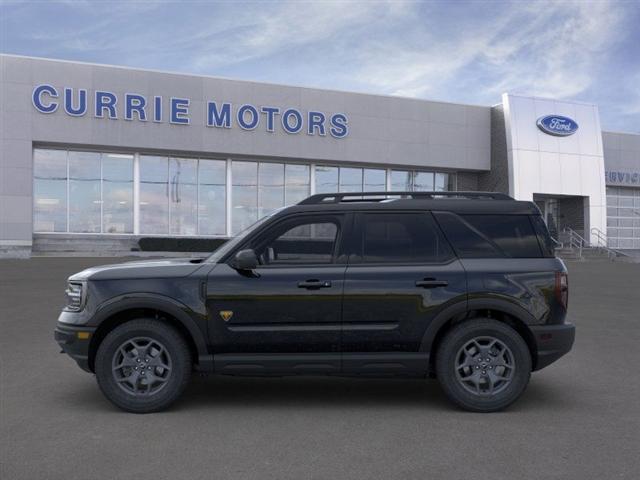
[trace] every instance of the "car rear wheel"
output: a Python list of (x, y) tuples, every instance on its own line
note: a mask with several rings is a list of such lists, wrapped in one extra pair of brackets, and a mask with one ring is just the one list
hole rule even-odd
[(525, 390), (530, 378), (531, 368), (531, 357), (528, 347), (520, 335), (510, 326), (493, 319), (471, 319), (455, 326), (447, 333), (437, 351), (436, 364), (437, 377), (445, 393), (455, 404), (469, 411), (482, 412), (491, 412), (501, 410), (515, 402)]
[(98, 348), (95, 361), (95, 368), (98, 384), (103, 393), (110, 401), (123, 410), (136, 413), (148, 413), (165, 409), (179, 397), (189, 381), (192, 365), (190, 354), (187, 343), (181, 334), (171, 326), (157, 320), (145, 319), (136, 319), (118, 326), (105, 337)]

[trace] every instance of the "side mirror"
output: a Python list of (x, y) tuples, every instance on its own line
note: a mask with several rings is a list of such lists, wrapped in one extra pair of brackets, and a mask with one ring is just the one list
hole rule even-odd
[(237, 252), (234, 258), (231, 266), (237, 270), (246, 271), (251, 271), (257, 268), (258, 264), (258, 260), (254, 250), (250, 249), (245, 249)]

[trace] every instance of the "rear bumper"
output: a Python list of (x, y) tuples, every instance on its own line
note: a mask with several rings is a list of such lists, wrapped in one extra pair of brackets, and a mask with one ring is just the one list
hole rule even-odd
[(573, 345), (575, 337), (575, 326), (572, 324), (553, 325), (535, 326), (530, 327), (533, 334), (536, 345), (537, 355), (537, 359), (534, 370), (539, 370), (551, 364), (570, 351)]
[(61, 348), (63, 352), (69, 355), (77, 363), (79, 367), (86, 371), (91, 373), (88, 360), (89, 346), (96, 328), (73, 326), (62, 323), (58, 323), (54, 331), (54, 338)]

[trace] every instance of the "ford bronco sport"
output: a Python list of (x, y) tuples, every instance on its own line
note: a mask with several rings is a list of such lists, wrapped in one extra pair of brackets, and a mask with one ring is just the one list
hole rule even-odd
[(447, 397), (464, 409), (481, 412), (498, 411), (513, 403), (525, 391), (531, 372), (547, 366), (569, 351), (574, 341), (574, 326), (566, 322), (568, 295), (567, 269), (554, 255), (554, 246), (537, 207), (531, 202), (516, 201), (504, 194), (475, 192), (374, 192), (313, 195), (296, 205), (279, 210), (221, 246), (209, 258), (139, 261), (87, 269), (68, 278), (67, 302), (55, 328), (55, 340), (83, 369), (96, 375), (98, 384), (107, 399), (126, 411), (143, 413), (164, 409), (177, 399), (188, 383), (192, 371), (231, 375), (312, 375), (437, 377)]

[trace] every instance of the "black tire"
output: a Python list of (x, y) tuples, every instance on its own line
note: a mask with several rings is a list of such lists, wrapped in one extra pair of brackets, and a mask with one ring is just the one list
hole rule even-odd
[[(150, 319), (135, 319), (118, 326), (105, 337), (99, 346), (95, 360), (95, 371), (98, 384), (102, 392), (113, 404), (126, 411), (134, 413), (150, 413), (165, 409), (179, 397), (189, 381), (192, 369), (192, 362), (188, 345), (183, 337), (176, 329), (161, 321)], [(126, 361), (123, 353), (129, 348)], [(127, 379), (135, 375), (135, 382)], [(137, 365), (149, 365), (138, 368), (135, 363), (140, 361)], [(127, 367), (115, 368), (126, 363)], [(141, 345), (140, 350), (132, 345)], [(154, 382), (148, 381), (153, 377)]]
[[(492, 412), (504, 409), (517, 400), (527, 387), (531, 373), (531, 356), (527, 345), (521, 336), (511, 327), (497, 320), (481, 318), (468, 320), (453, 327), (445, 336), (439, 346), (436, 357), (436, 372), (438, 380), (448, 398), (457, 405), (466, 410), (476, 412)], [(490, 353), (472, 356), (466, 352), (481, 351), (473, 346), (478, 338), (480, 343), (476, 345), (486, 348), (493, 344)], [(503, 347), (506, 357), (494, 357), (498, 347)], [(508, 358), (513, 365), (513, 370), (500, 365), (509, 364), (502, 358)], [(490, 383), (487, 375), (500, 372), (501, 377), (493, 376)], [(465, 366), (470, 364), (473, 358), (473, 366)], [(498, 340), (494, 344), (491, 339)], [(507, 376), (509, 380), (501, 380)], [(496, 389), (494, 385), (501, 385)], [(495, 392), (490, 391), (495, 388)]]

